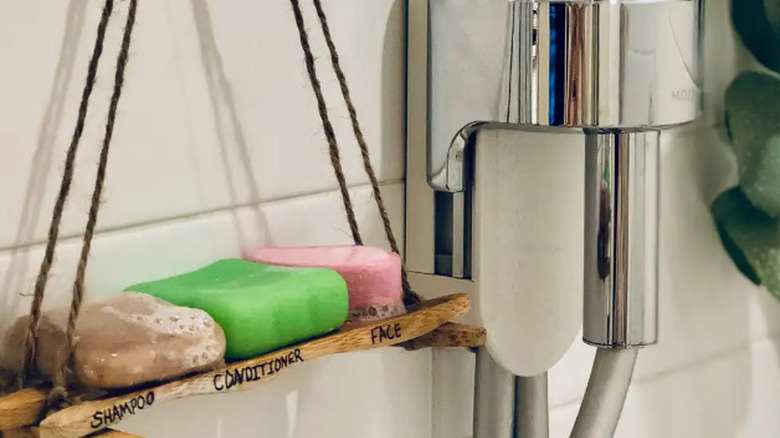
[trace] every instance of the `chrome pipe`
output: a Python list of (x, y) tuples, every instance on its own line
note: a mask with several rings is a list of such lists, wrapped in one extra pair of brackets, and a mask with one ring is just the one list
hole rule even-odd
[(659, 137), (659, 132), (601, 132), (588, 132), (586, 139), (586, 173), (584, 283), (584, 318), (583, 337), (585, 342), (599, 347), (616, 348), (630, 348), (647, 346), (657, 343), (658, 251)]
[(514, 438), (549, 438), (549, 432), (548, 378), (547, 372), (537, 376), (529, 377), (515, 377), (515, 403), (514, 426)]
[(482, 347), (477, 351), (475, 396), (474, 405), (474, 431), (473, 438), (513, 438), (514, 411), (514, 375), (503, 368), (493, 360), (486, 348)]
[(473, 438), (549, 438), (548, 404), (548, 384), (547, 373), (532, 377), (519, 377), (504, 369), (492, 359), (485, 347), (478, 349), (476, 363), (474, 415)]
[(609, 349), (599, 348), (597, 352), (585, 395), (571, 434), (569, 438), (613, 438), (621, 416), (628, 390), (630, 386), (638, 353), (638, 349)]

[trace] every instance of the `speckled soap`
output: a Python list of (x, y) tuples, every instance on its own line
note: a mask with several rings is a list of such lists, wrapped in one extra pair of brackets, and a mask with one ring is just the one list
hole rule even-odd
[(322, 267), (338, 271), (345, 279), (349, 290), (350, 312), (350, 321), (374, 321), (404, 314), (401, 259), (399, 255), (379, 248), (364, 246), (308, 246), (304, 247), (262, 247), (249, 254), (249, 259), (257, 262), (290, 266)]
[(336, 271), (327, 269), (276, 266), (235, 259), (218, 261), (199, 270), (160, 280), (138, 284), (125, 289), (130, 291), (147, 293), (177, 305), (205, 310), (223, 328), (227, 342), (226, 353), (227, 359), (241, 359), (253, 357), (310, 338), (325, 334), (337, 329), (346, 321), (348, 312), (348, 293), (345, 281)]

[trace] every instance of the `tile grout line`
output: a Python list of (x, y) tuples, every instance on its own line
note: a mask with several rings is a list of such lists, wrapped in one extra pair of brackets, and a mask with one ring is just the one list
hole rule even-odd
[[(201, 219), (212, 215), (248, 208), (273, 206), (300, 199), (304, 199), (331, 194), (338, 194), (337, 189), (326, 189), (298, 195), (284, 196), (263, 201), (234, 204), (230, 206), (198, 211), (140, 222), (131, 223), (99, 229), (96, 233), (96, 238), (113, 233), (136, 229), (141, 229), (157, 225), (163, 226), (178, 222), (183, 222)], [(0, 255), (7, 253), (23, 251), (44, 244), (45, 240), (38, 239), (24, 244), (0, 247)], [(403, 184), (405, 179), (394, 179), (380, 182), (382, 188)], [(348, 186), (351, 192), (363, 190), (371, 187), (367, 182)], [(61, 236), (59, 241), (63, 242), (81, 237), (81, 233), (69, 233)]]

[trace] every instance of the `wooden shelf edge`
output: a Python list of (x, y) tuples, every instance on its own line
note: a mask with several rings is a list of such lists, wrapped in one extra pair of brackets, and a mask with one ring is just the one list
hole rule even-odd
[(476, 348), (485, 345), (487, 337), (487, 330), (481, 327), (450, 322), (444, 325), (427, 334), (412, 340), (404, 344), (407, 349), (416, 350), (427, 348)]
[[(0, 431), (0, 438), (40, 438), (40, 432), (37, 427), (27, 427), (27, 428), (4, 431)], [(89, 437), (114, 438), (142, 438), (144, 437), (112, 429), (107, 429), (95, 434), (89, 435)]]
[(38, 420), (46, 398), (46, 392), (41, 389), (36, 389), (28, 388), (13, 393), (0, 398), (0, 430), (17, 430), (30, 425), (35, 424)]

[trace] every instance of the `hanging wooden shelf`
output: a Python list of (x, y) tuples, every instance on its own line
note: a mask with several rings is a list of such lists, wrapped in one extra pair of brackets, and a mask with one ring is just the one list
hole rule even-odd
[[(469, 300), (466, 294), (455, 294), (424, 302), (410, 308), (408, 313), (402, 316), (371, 323), (347, 324), (334, 334), (285, 348), (254, 359), (231, 363), (221, 368), (186, 378), (117, 395), (113, 393), (104, 398), (83, 402), (54, 413), (43, 420), (39, 426), (40, 437), (81, 437), (101, 431), (117, 424), (124, 418), (157, 407), (164, 402), (197, 395), (215, 394), (244, 389), (264, 382), (295, 365), (328, 355), (373, 349), (401, 344), (413, 349), (429, 346), (476, 346), (468, 344), (480, 343), (481, 329), (465, 326), (447, 324), (469, 309)], [(45, 398), (45, 390), (27, 389), (0, 398), (0, 430), (18, 429), (35, 424)], [(415, 342), (413, 341), (438, 329), (440, 334)], [(458, 334), (459, 329), (466, 330), (466, 334)]]

